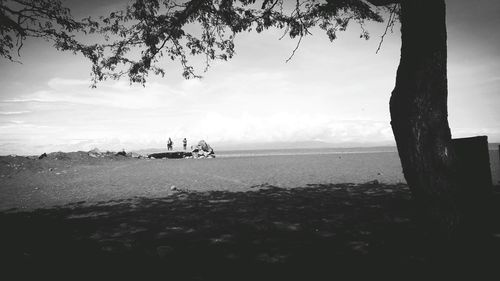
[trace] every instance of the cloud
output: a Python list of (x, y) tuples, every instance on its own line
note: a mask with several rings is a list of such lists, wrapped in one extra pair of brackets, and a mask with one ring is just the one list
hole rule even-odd
[(12, 99), (8, 99), (0, 101), (3, 103), (22, 103), (39, 102), (51, 102), (43, 99), (31, 98), (14, 98)]
[(83, 81), (71, 79), (53, 78), (48, 83), (50, 89), (39, 90), (16, 98), (6, 99), (1, 102), (7, 103), (63, 103), (98, 106), (132, 109), (150, 109), (164, 107), (172, 96), (181, 96), (178, 91), (168, 86), (157, 83), (151, 83), (146, 87), (139, 86), (135, 85), (131, 86), (127, 83), (123, 81), (115, 81), (101, 84), (98, 89), (88, 89), (88, 83), (86, 85)]
[(0, 111), (0, 115), (18, 115), (32, 112), (30, 111)]
[(53, 89), (66, 89), (69, 87), (80, 86), (84, 85), (88, 87), (89, 87), (91, 83), (89, 80), (71, 79), (56, 77), (51, 79), (47, 82), (48, 86)]
[(278, 112), (272, 115), (262, 116), (257, 116), (246, 113), (230, 116), (213, 112), (207, 114), (202, 118), (203, 122), (195, 123), (188, 127), (175, 126), (168, 132), (170, 137), (181, 138), (185, 136), (197, 139), (205, 139), (217, 142), (286, 142), (315, 140), (335, 143), (356, 142), (389, 142), (393, 140), (391, 128), (388, 121), (365, 120), (343, 120), (335, 119), (327, 114), (312, 114), (306, 113), (298, 114)]
[[(317, 140), (340, 143), (353, 142), (380, 142), (393, 140), (388, 125), (385, 101), (376, 100), (356, 92), (355, 80), (328, 90), (329, 85), (318, 85), (316, 79), (306, 78), (297, 86), (297, 74), (268, 69), (242, 69), (234, 74), (230, 67), (215, 76), (209, 76), (201, 80), (183, 80), (169, 84), (153, 81), (145, 86), (130, 86), (126, 81), (113, 81), (100, 85), (98, 89), (90, 89), (79, 80), (56, 78), (50, 80), (50, 87), (8, 100), (17, 105), (16, 110), (33, 111), (28, 118), (16, 118), (34, 126), (16, 127), (11, 124), (6, 134), (17, 139), (27, 138), (18, 145), (24, 149), (30, 147), (38, 151), (38, 146), (67, 147), (84, 150), (92, 146), (103, 147), (107, 149), (135, 149), (146, 148), (151, 145), (161, 145), (168, 136), (175, 138), (186, 137), (191, 140), (205, 139), (210, 142), (280, 142)], [(363, 107), (375, 108), (384, 106), (384, 114), (367, 118), (363, 112)], [(73, 140), (88, 140), (74, 145)]]

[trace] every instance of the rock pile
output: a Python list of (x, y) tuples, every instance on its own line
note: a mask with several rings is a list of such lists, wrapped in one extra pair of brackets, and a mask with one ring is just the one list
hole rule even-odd
[(127, 157), (138, 158), (144, 158), (144, 156), (138, 153), (134, 152), (130, 152), (126, 154)]
[(104, 156), (102, 152), (97, 148), (93, 148), (95, 149), (90, 150), (88, 153), (89, 156), (95, 158), (102, 157)]
[(116, 156), (121, 156), (135, 158), (146, 158), (142, 155), (134, 152), (128, 152), (128, 153), (124, 150), (117, 152), (113, 152), (109, 151), (105, 152), (101, 152), (99, 149), (95, 148), (91, 150), (88, 153), (89, 156), (95, 158), (109, 157)]
[(122, 156), (127, 157), (127, 153), (123, 150), (121, 151), (116, 153), (115, 156)]
[(200, 140), (196, 146), (192, 147), (192, 154), (193, 158), (215, 158), (215, 154), (214, 151), (208, 143), (203, 140)]

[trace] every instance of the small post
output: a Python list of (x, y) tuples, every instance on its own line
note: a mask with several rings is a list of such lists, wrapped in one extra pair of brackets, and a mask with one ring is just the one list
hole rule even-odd
[(460, 186), (459, 195), (459, 204), (462, 211), (466, 229), (470, 231), (485, 231), (490, 222), (493, 194), (492, 181), (487, 136), (476, 136), (476, 137), (453, 139), (452, 142), (456, 157), (456, 166)]
[(464, 183), (470, 186), (475, 186), (478, 188), (484, 189), (484, 191), (489, 192), (492, 187), (492, 181), (487, 136), (478, 136), (476, 137), (463, 138), (457, 139), (453, 139), (453, 146), (455, 150), (456, 157), (457, 157), (459, 174)]

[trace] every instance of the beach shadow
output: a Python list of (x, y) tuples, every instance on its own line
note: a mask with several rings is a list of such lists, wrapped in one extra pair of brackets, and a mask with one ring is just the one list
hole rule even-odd
[[(78, 272), (79, 276), (93, 277), (96, 271), (114, 278), (131, 277), (139, 278), (164, 276), (176, 280), (314, 280), (329, 276), (370, 277), (377, 276), (403, 276), (416, 279), (427, 276), (428, 271), (444, 267), (434, 246), (412, 220), (414, 214), (407, 185), (385, 185), (374, 182), (365, 184), (316, 184), (301, 188), (285, 189), (263, 184), (250, 192), (228, 192), (224, 191), (198, 192), (181, 191), (164, 198), (134, 198), (89, 204), (82, 202), (49, 209), (41, 209), (30, 212), (0, 212), (1, 231), (0, 236), (2, 264), (22, 276), (34, 273), (62, 277), (68, 272)], [(500, 249), (497, 242), (491, 242), (491, 252)], [(488, 260), (494, 263), (498, 255), (488, 253)]]

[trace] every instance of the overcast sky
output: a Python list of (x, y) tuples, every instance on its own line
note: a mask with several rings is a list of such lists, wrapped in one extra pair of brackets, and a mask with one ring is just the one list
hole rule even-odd
[[(296, 41), (288, 39), (278, 40), (281, 32), (271, 30), (260, 34), (248, 33), (236, 35), (236, 55), (231, 61), (214, 63), (202, 80), (184, 80), (177, 65), (169, 66), (165, 78), (151, 78), (146, 86), (130, 86), (127, 80), (101, 83), (96, 90), (90, 88), (90, 64), (81, 56), (56, 51), (47, 42), (28, 40), (21, 51), (21, 64), (0, 61), (0, 154), (34, 154), (60, 150), (64, 151), (87, 150), (94, 148), (117, 150), (123, 148), (127, 150), (165, 146), (166, 138), (171, 137), (177, 147), (185, 136), (191, 143), (203, 139), (216, 146), (273, 142), (322, 141), (344, 146), (355, 145), (394, 145), (388, 106), (390, 93), (394, 86), (400, 51), (399, 26), (385, 38), (381, 51), (375, 54), (385, 24), (368, 24), (371, 40), (359, 39), (359, 28), (353, 24), (332, 44), (320, 30), (313, 30), (313, 36), (304, 39), (298, 51), (290, 62), (284, 63), (295, 47)], [(447, 10), (448, 38), (449, 119), (453, 137), (488, 135), (490, 142), (500, 142), (500, 16), (500, 0), (449, 0)], [(76, 16), (95, 15), (114, 7), (116, 3), (100, 6), (98, 1), (92, 1), (83, 8), (80, 4), (70, 3)]]

